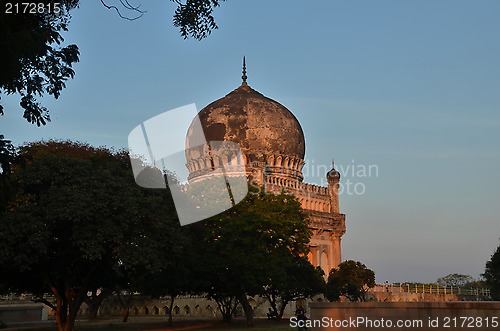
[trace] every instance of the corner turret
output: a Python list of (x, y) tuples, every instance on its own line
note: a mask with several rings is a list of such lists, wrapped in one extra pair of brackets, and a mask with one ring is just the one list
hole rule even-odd
[(328, 183), (331, 202), (331, 212), (334, 213), (339, 213), (340, 211), (339, 204), (339, 200), (338, 193), (339, 195), (340, 178), (340, 174), (336, 169), (335, 171), (334, 161), (332, 161), (332, 168), (326, 175)]

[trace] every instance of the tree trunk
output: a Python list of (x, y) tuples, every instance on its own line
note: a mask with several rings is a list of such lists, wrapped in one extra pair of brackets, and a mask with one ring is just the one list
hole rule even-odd
[(129, 307), (125, 307), (124, 309), (124, 313), (123, 317), (122, 322), (125, 323), (128, 321), (128, 316), (129, 318), (130, 311)]
[(244, 311), (248, 327), (252, 327), (254, 326), (253, 317), (253, 309), (248, 300), (244, 285), (242, 285), (239, 292), (238, 299)]
[(91, 276), (96, 267), (87, 274), (80, 286), (76, 287), (67, 282), (63, 279), (54, 282), (50, 281), (50, 277), (46, 274), (45, 277), (50, 289), (56, 300), (56, 323), (59, 331), (73, 331), (77, 314), (78, 311), (87, 293), (88, 283)]
[(56, 323), (59, 331), (64, 331), (66, 330), (67, 320), (67, 305), (66, 300), (56, 296), (56, 310), (55, 315), (56, 319)]
[(289, 301), (282, 298), (281, 299), (281, 304), (278, 315), (277, 320), (281, 320), (283, 316), (284, 312), (285, 309), (288, 304)]
[(221, 297), (211, 298), (213, 299), (217, 302), (219, 311), (221, 312), (223, 319), (223, 321), (227, 323), (231, 323), (233, 314), (237, 305), (238, 301), (235, 297), (229, 296), (231, 297)]
[[(69, 298), (65, 296), (61, 296), (58, 292), (55, 294), (56, 300), (56, 321), (57, 327), (59, 331), (73, 331), (75, 323), (77, 312), (81, 304), (82, 300), (77, 297), (79, 296), (69, 296)], [(67, 291), (65, 292), (69, 293), (72, 291)]]
[(282, 298), (281, 299), (281, 305), (278, 309), (276, 294), (273, 292), (267, 292), (265, 296), (270, 304), (273, 311), (274, 311), (276, 318), (276, 320), (281, 320), (283, 315), (286, 304)]
[(122, 305), (123, 311), (123, 317), (122, 322), (125, 323), (129, 320), (128, 319), (130, 312), (130, 308), (129, 306), (133, 293), (130, 293), (127, 298), (126, 301), (124, 301), (121, 295), (121, 290), (117, 290), (116, 293), (118, 297), (121, 307)]
[(97, 319), (97, 315), (100, 307), (100, 304), (91, 304), (89, 305), (88, 306), (89, 309), (88, 314), (88, 318), (89, 320), (93, 320)]
[(175, 296), (171, 293), (169, 309), (168, 310), (168, 319), (167, 326), (171, 326), (173, 325), (173, 321), (172, 316), (173, 307)]

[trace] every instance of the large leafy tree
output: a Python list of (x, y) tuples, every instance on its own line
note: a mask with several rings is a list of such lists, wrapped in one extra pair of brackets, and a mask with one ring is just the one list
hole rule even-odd
[[(26, 291), (38, 296), (40, 300), (55, 309), (58, 329), (68, 331), (73, 330), (76, 314), (88, 291), (108, 285), (114, 274), (127, 275), (153, 272), (169, 266), (165, 260), (160, 259), (158, 253), (176, 248), (176, 236), (179, 228), (172, 202), (165, 191), (143, 189), (135, 184), (127, 152), (115, 152), (78, 143), (49, 141), (33, 143), (20, 148), (18, 155), (14, 161), (9, 179), (15, 189), (15, 193), (7, 206), (7, 210), (0, 218), (0, 263), (4, 272), (0, 276), (10, 291)], [(55, 303), (43, 296), (46, 292), (54, 295)]]
[(241, 202), (231, 209), (204, 222), (196, 223), (191, 226), (193, 233), (197, 233), (198, 237), (197, 243), (199, 262), (198, 266), (204, 277), (200, 281), (200, 290), (207, 293), (209, 297), (216, 300), (225, 319), (229, 322), (237, 300), (241, 304), (246, 316), (248, 325), (253, 325), (253, 310), (247, 299), (247, 295), (253, 296), (263, 294), (263, 288), (269, 284), (271, 276), (276, 273), (275, 269), (281, 267), (279, 257), (296, 257), (304, 255), (308, 252), (308, 245), (311, 233), (308, 227), (307, 217), (303, 213), (299, 203), (292, 196), (285, 194), (267, 194), (262, 192), (252, 192)]
[(485, 279), (486, 283), (490, 288), (492, 297), (495, 300), (500, 300), (500, 246), (498, 246), (495, 252), (491, 257), (489, 261), (487, 261), (484, 274), (482, 275)]
[(345, 296), (351, 301), (355, 302), (360, 301), (366, 301), (366, 294), (369, 289), (375, 286), (375, 276), (374, 272), (366, 267), (363, 263), (351, 260), (348, 260), (341, 263), (338, 267), (331, 270), (329, 274), (326, 286), (325, 295), (329, 301), (339, 301), (340, 296)]

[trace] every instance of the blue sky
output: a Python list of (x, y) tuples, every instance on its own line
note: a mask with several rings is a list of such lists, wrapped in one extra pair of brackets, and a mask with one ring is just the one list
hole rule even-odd
[[(347, 232), (343, 239), (343, 258), (362, 261), (376, 272), (378, 282), (431, 281), (451, 273), (463, 273), (477, 277), (484, 269), (484, 265), (499, 244), (500, 218), (497, 211), (500, 177), (498, 166), (500, 159), (500, 46), (498, 35), (500, 28), (500, 2), (496, 1), (300, 1), (229, 0), (216, 10), (216, 19), (220, 28), (204, 41), (183, 40), (171, 23), (175, 5), (169, 1), (140, 1), (147, 12), (141, 19), (132, 22), (123, 20), (96, 1), (82, 1), (81, 7), (73, 12), (73, 19), (65, 36), (66, 43), (77, 43), (81, 52), (81, 61), (75, 67), (76, 77), (68, 83), (59, 100), (46, 97), (41, 100), (51, 111), (52, 122), (40, 129), (23, 121), (16, 97), (1, 97), (7, 113), (0, 120), (0, 132), (18, 144), (28, 141), (51, 138), (72, 139), (118, 148), (127, 147), (127, 134), (142, 121), (165, 111), (195, 102), (199, 109), (230, 92), (240, 84), (242, 55), (247, 55), (248, 85), (289, 108), (302, 124), (306, 138), (306, 160), (311, 168), (329, 165), (332, 158), (342, 168), (375, 165), (378, 171), (367, 177), (346, 173), (342, 179), (364, 188), (363, 194), (343, 194), (340, 201), (342, 210), (347, 216)], [(305, 180), (320, 184), (324, 175), (310, 175)]]

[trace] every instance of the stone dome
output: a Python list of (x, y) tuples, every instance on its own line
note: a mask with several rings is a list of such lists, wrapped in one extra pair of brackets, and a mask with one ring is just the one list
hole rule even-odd
[[(247, 85), (242, 85), (224, 97), (211, 103), (200, 111), (198, 115), (207, 141), (231, 141), (239, 144), (244, 154), (252, 160), (263, 160), (264, 154), (281, 154), (296, 157), (303, 159), (305, 152), (305, 141), (302, 129), (297, 119), (286, 107), (256, 91)], [(191, 125), (186, 138), (187, 159), (200, 157), (190, 139)]]
[(216, 141), (221, 141), (239, 143), (244, 159), (243, 163), (247, 165), (257, 162), (266, 165), (275, 166), (275, 162), (269, 163), (269, 158), (287, 159), (291, 167), (300, 172), (305, 154), (305, 138), (301, 127), (297, 119), (286, 107), (254, 90), (244, 80), (243, 84), (224, 97), (213, 102), (201, 110), (198, 114), (199, 122), (195, 124), (196, 117), (189, 127), (186, 138), (186, 164), (193, 178), (193, 170), (202, 170), (203, 165), (190, 168), (189, 164), (210, 157), (214, 154), (214, 147), (206, 144), (200, 145), (199, 140), (199, 129), (200, 124), (207, 142)]
[(328, 182), (339, 182), (341, 177), (339, 172), (335, 169), (334, 164), (332, 161), (332, 168), (331, 170), (327, 172), (326, 177)]

